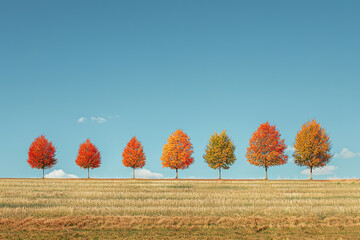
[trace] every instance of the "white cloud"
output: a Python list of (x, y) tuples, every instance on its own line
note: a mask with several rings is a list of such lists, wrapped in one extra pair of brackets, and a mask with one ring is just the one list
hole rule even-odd
[[(89, 118), (91, 121), (96, 122), (102, 124), (100, 123), (104, 123), (108, 121), (108, 119), (113, 119), (114, 117), (105, 118), (103, 117), (92, 117), (90, 118)], [(80, 117), (77, 121), (79, 123), (85, 123), (88, 119), (88, 118), (84, 117)]]
[(93, 122), (94, 121), (98, 123), (102, 123), (107, 122), (107, 119), (106, 119), (102, 117), (92, 117), (90, 118)]
[(345, 159), (352, 158), (356, 156), (360, 156), (360, 153), (356, 153), (352, 152), (348, 149), (347, 148), (343, 148), (339, 154), (337, 153), (333, 156), (336, 158), (341, 158)]
[(68, 174), (63, 171), (64, 170), (58, 169), (60, 170), (54, 170), (51, 172), (45, 175), (45, 178), (77, 178), (79, 177), (73, 174)]
[[(328, 165), (330, 166), (325, 166), (321, 168), (314, 168), (313, 171), (313, 175), (328, 175), (333, 173), (337, 168), (336, 166)], [(302, 171), (301, 170), (301, 174), (306, 175), (310, 175), (310, 169), (306, 169)]]
[(291, 146), (287, 146), (286, 150), (284, 151), (295, 151), (294, 147)]
[(163, 174), (159, 173), (155, 173), (150, 171), (150, 170), (142, 168), (143, 169), (136, 169), (135, 172), (135, 177), (138, 178), (157, 178), (155, 179), (163, 178)]
[(81, 117), (76, 121), (79, 123), (83, 123), (88, 119), (85, 117)]

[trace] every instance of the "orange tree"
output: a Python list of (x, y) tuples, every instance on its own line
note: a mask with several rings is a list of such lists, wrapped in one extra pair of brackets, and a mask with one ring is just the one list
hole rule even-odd
[(81, 168), (87, 169), (88, 171), (88, 178), (90, 178), (89, 171), (90, 168), (94, 169), (99, 167), (101, 163), (101, 158), (100, 153), (94, 144), (91, 143), (89, 139), (88, 138), (85, 142), (80, 145), (78, 155), (75, 162)]
[(194, 160), (192, 156), (193, 152), (193, 148), (188, 135), (181, 130), (177, 130), (171, 134), (166, 143), (163, 147), (163, 153), (161, 157), (162, 167), (168, 167), (176, 170), (176, 179), (178, 179), (178, 169), (183, 169), (187, 168), (192, 164)]
[(246, 156), (249, 163), (257, 166), (265, 168), (265, 179), (268, 179), (267, 174), (267, 169), (272, 166), (275, 166), (284, 164), (287, 162), (288, 156), (284, 152), (287, 146), (285, 145), (284, 140), (280, 140), (280, 134), (275, 126), (270, 125), (269, 122), (267, 122), (260, 125), (258, 129), (254, 132), (249, 142), (249, 146), (247, 150)]
[(50, 142), (44, 137), (46, 136), (40, 135), (42, 136), (36, 138), (32, 143), (29, 149), (28, 155), (28, 159), (27, 161), (32, 168), (42, 169), (43, 171), (43, 179), (44, 177), (44, 169), (46, 169), (50, 168), (54, 165), (56, 164), (57, 160), (55, 157), (55, 148), (52, 144), (52, 142)]
[(231, 165), (235, 162), (236, 158), (234, 153), (235, 151), (235, 146), (230, 139), (224, 130), (220, 135), (216, 133), (210, 137), (209, 143), (205, 150), (205, 154), (203, 157), (208, 165), (210, 167), (214, 169), (219, 169), (219, 179), (221, 179), (221, 169), (229, 169)]
[(123, 158), (122, 162), (125, 167), (131, 167), (133, 170), (133, 177), (135, 180), (135, 169), (138, 168), (142, 168), (145, 164), (145, 159), (146, 159), (141, 142), (137, 140), (135, 136), (128, 142), (128, 143), (124, 149), (122, 156)]
[(294, 160), (295, 163), (300, 166), (307, 166), (310, 170), (310, 179), (312, 179), (312, 172), (313, 168), (322, 167), (328, 163), (332, 156), (330, 152), (331, 148), (331, 141), (324, 128), (321, 127), (320, 123), (317, 123), (314, 119), (302, 125), (302, 128), (298, 132), (295, 139), (294, 148), (295, 150), (293, 154)]

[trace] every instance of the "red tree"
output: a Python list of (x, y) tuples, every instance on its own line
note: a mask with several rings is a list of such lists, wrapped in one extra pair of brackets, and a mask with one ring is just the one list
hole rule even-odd
[(76, 161), (76, 164), (81, 168), (88, 169), (88, 178), (90, 178), (89, 171), (90, 168), (94, 169), (99, 167), (101, 163), (101, 158), (100, 153), (94, 144), (91, 143), (89, 139), (87, 139), (86, 142), (82, 143), (80, 146), (78, 154)]
[(285, 145), (284, 140), (280, 140), (280, 134), (275, 126), (270, 125), (269, 122), (267, 122), (260, 125), (258, 129), (253, 133), (253, 135), (249, 141), (249, 145), (246, 156), (249, 163), (258, 166), (265, 168), (265, 179), (267, 179), (267, 171), (268, 167), (285, 164), (287, 162), (288, 156), (284, 152), (287, 146)]
[(55, 157), (55, 148), (52, 144), (52, 142), (50, 142), (44, 137), (46, 136), (40, 135), (42, 136), (36, 138), (32, 143), (29, 150), (28, 155), (28, 159), (27, 161), (32, 168), (42, 169), (43, 171), (43, 179), (44, 177), (44, 169), (46, 169), (50, 168), (54, 165), (56, 164), (57, 160)]
[(129, 142), (126, 147), (125, 147), (122, 155), (123, 159), (122, 161), (124, 166), (133, 168), (133, 177), (135, 180), (135, 169), (138, 168), (142, 168), (145, 164), (145, 159), (146, 159), (141, 142), (138, 141), (135, 136), (134, 136)]

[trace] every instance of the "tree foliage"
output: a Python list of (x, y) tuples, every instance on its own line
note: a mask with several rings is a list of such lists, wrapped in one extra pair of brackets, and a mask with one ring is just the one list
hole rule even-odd
[(221, 134), (217, 134), (211, 135), (209, 142), (205, 150), (205, 154), (203, 157), (208, 165), (210, 167), (214, 169), (219, 169), (219, 179), (221, 179), (221, 169), (228, 169), (234, 163), (236, 159), (235, 154), (235, 146), (230, 139), (224, 130)]
[(137, 140), (135, 136), (128, 142), (128, 143), (124, 149), (122, 156), (123, 158), (122, 162), (125, 167), (129, 167), (133, 168), (133, 178), (135, 178), (135, 169), (137, 168), (141, 168), (145, 165), (146, 159), (145, 154), (143, 151), (143, 146), (142, 146), (140, 141)]
[(257, 166), (264, 167), (266, 172), (266, 180), (267, 178), (267, 168), (272, 166), (281, 165), (287, 163), (288, 156), (284, 152), (287, 146), (285, 144), (283, 139), (280, 139), (281, 136), (276, 127), (269, 124), (269, 121), (260, 125), (258, 129), (254, 132), (249, 142), (249, 146), (247, 150), (246, 156), (249, 163)]
[(89, 171), (90, 167), (92, 169), (97, 168), (100, 166), (101, 162), (101, 158), (100, 153), (94, 144), (91, 143), (89, 139), (88, 138), (85, 142), (80, 145), (78, 155), (76, 159), (76, 164), (81, 168), (88, 169), (88, 179), (89, 177)]
[(42, 136), (36, 138), (32, 143), (29, 149), (28, 155), (28, 159), (27, 161), (32, 168), (34, 168), (43, 169), (43, 179), (44, 177), (44, 169), (50, 168), (56, 164), (57, 160), (55, 157), (55, 148), (52, 144), (52, 142), (50, 142), (44, 137), (46, 136), (40, 135)]
[(310, 179), (312, 179), (312, 169), (325, 166), (329, 161), (333, 155), (330, 153), (331, 149), (331, 142), (329, 137), (327, 134), (325, 129), (321, 127), (321, 124), (316, 122), (316, 120), (312, 120), (302, 125), (302, 128), (298, 132), (295, 139), (294, 148), (295, 150), (293, 154), (294, 160), (295, 163), (300, 166), (305, 166), (309, 167), (310, 171)]
[(178, 169), (186, 169), (192, 164), (194, 160), (192, 156), (193, 152), (193, 148), (188, 135), (181, 130), (178, 129), (173, 133), (169, 137), (166, 144), (163, 147), (163, 153), (161, 157), (162, 167), (168, 167), (176, 170), (176, 179), (178, 176)]

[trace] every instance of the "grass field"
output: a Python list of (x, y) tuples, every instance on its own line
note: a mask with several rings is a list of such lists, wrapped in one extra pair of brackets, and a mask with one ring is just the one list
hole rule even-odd
[(15, 179), (0, 179), (0, 238), (17, 239), (128, 239), (196, 239), (321, 239), (360, 239), (360, 181), (206, 181), (137, 180), (99, 180)]

